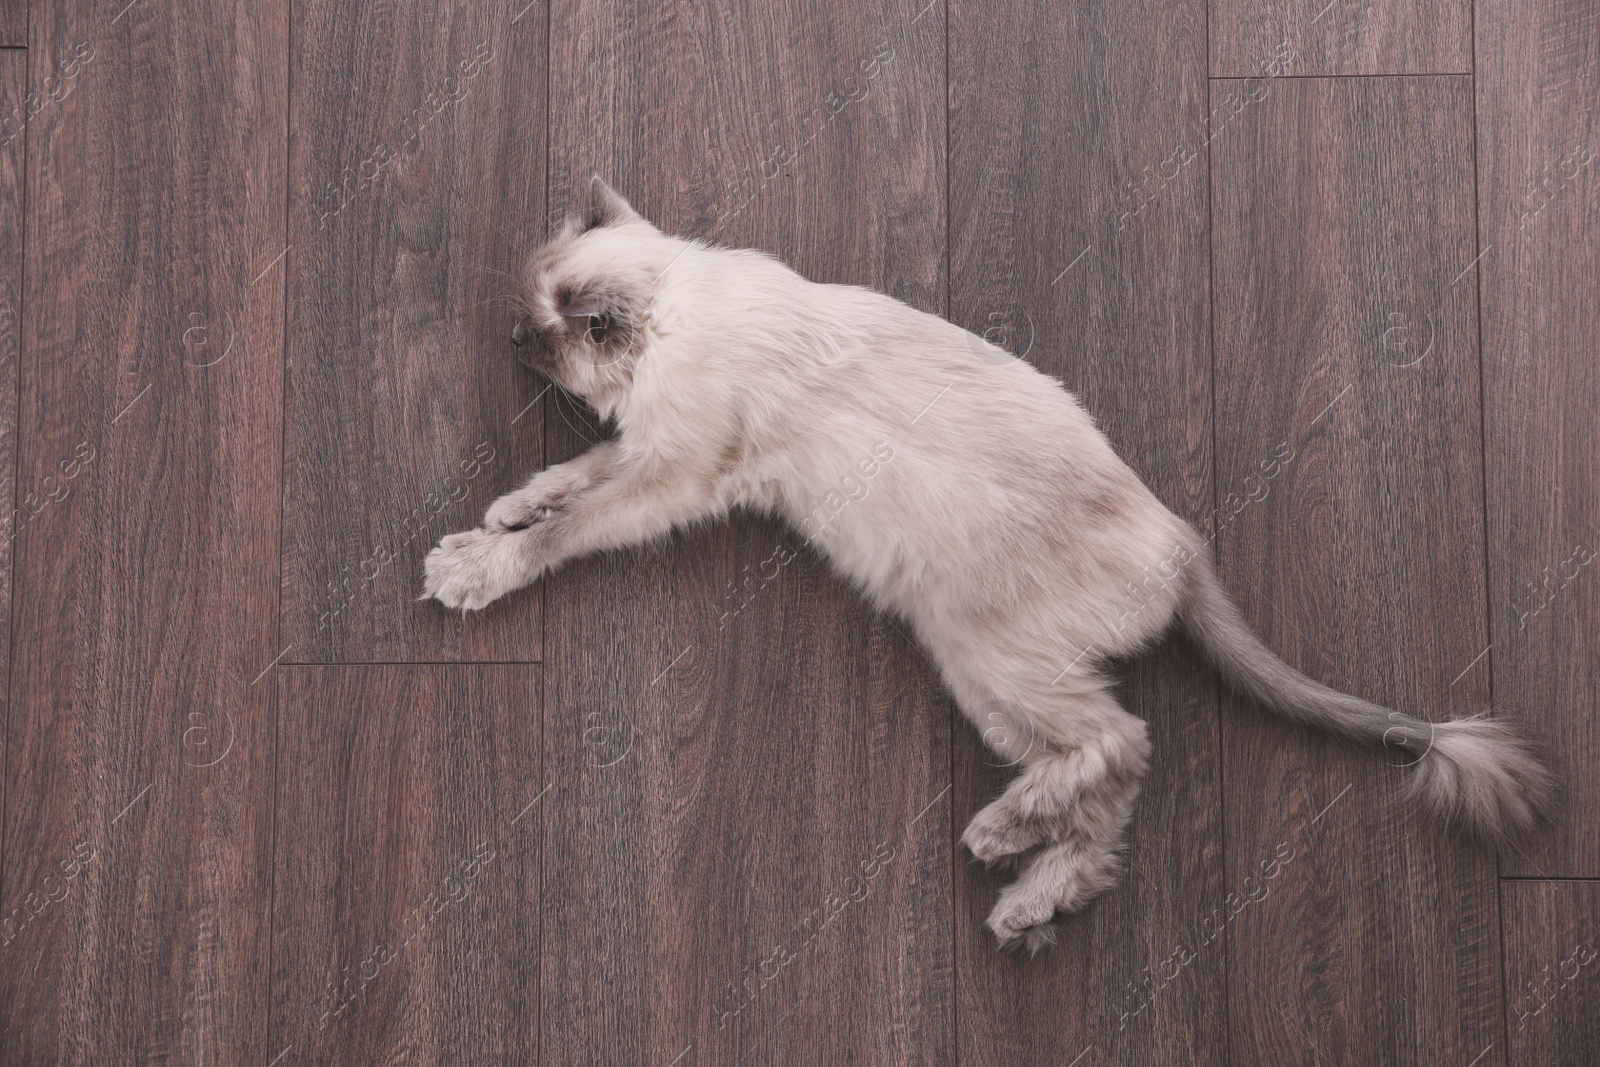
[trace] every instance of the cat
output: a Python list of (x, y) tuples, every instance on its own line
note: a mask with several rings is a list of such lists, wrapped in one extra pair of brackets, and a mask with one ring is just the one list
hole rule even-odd
[(979, 861), (1018, 866), (1017, 880), (1002, 890), (986, 923), (1002, 945), (1037, 949), (1054, 941), (1054, 921), (1117, 883), (1124, 834), (1151, 751), (1145, 723), (1118, 705), (1101, 665), (1146, 648), (1176, 624), (1234, 687), (1285, 717), (1349, 739), (1411, 753), (1409, 788), (1431, 811), (1499, 841), (1542, 821), (1555, 784), (1532, 748), (1507, 721), (1482, 716), (1432, 724), (1321, 686), (1280, 661), (1253, 632), (1220, 586), (1200, 535), (1161, 504), (1117, 455), (1072, 394), (1024, 360), (1006, 360), (964, 329), (866, 288), (812, 283), (768, 255), (666, 236), (596, 176), (583, 218), (569, 220), (524, 266), (512, 339), (520, 361), (589, 403), (618, 434), (491, 503), (481, 528), (445, 536), (424, 562), (425, 595), (462, 612), (483, 607), (576, 556), (638, 544), (739, 506), (786, 519), (879, 609), (908, 621), (961, 708), (1000, 757), (1021, 773), (965, 827), (962, 842)]

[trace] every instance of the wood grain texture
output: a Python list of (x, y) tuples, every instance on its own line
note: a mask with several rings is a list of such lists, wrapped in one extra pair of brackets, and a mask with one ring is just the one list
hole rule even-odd
[(509, 276), (543, 232), (545, 15), (542, 5), (518, 11), (489, 3), (403, 12), (314, 0), (295, 6), (290, 277), (284, 556), (285, 641), (290, 662), (539, 659), (541, 594), (535, 589), (466, 619), (418, 599), (423, 556), (442, 535), (478, 525), (489, 502), (540, 461), (543, 437), (538, 381), (513, 359)]
[[(950, 1063), (952, 1053), (949, 753), (950, 708), (917, 650), (804, 548), (803, 539), (772, 523), (741, 518), (657, 548), (573, 564), (548, 583), (545, 923), (549, 944), (584, 948), (543, 957), (543, 1055), (546, 1063)], [(567, 208), (598, 171), (665, 230), (768, 249), (817, 280), (866, 284), (939, 312), (943, 289), (944, 34), (939, 9), (922, 3), (720, 3), (696, 9), (614, 0), (558, 6), (552, 28), (552, 201)], [(551, 458), (563, 459), (587, 445), (594, 429), (567, 411), (552, 420)]]
[[(1224, 581), (1270, 646), (1292, 665), (1327, 684), (1433, 720), (1478, 713), (1490, 704), (1485, 674), (1457, 675), (1486, 642), (1475, 292), (1456, 280), (1473, 259), (1471, 86), (1464, 78), (1280, 80), (1232, 134), (1213, 143), (1214, 255), (1220, 551)], [(1239, 902), (1228, 926), (1231, 1036), (1237, 1063), (1468, 1063), (1498, 1037), (1494, 858), (1453, 838), (1400, 799), (1404, 760), (1294, 729), (1229, 697), (1223, 718), (1228, 886)]]
[(1507, 880), (1502, 883), (1501, 900), (1505, 963), (1506, 1027), (1509, 1040), (1506, 1061), (1509, 1067), (1578, 1067), (1592, 1064), (1600, 1044), (1600, 882)]
[(1490, 570), (1493, 680), (1497, 706), (1523, 719), (1546, 745), (1567, 791), (1563, 812), (1549, 836), (1521, 843), (1505, 867), (1509, 874), (1600, 877), (1600, 786), (1592, 771), (1600, 757), (1600, 728), (1591, 709), (1600, 683), (1600, 516), (1595, 457), (1600, 454), (1600, 366), (1594, 357), (1600, 318), (1600, 109), (1600, 20), (1591, 4), (1566, 3), (1523, 6), (1491, 1), (1480, 6), (1478, 102), (1481, 260), (1475, 272), (1482, 294)]
[[(9, 653), (12, 592), (12, 561), (16, 522), (16, 393), (23, 294), (25, 141), (20, 137), (8, 138), (0, 131), (0, 471), (5, 489), (0, 490), (0, 581), (0, 647)], [(19, 50), (0, 53), (0, 115), (23, 106), (27, 68), (26, 53)], [(6, 695), (0, 703), (0, 732), (6, 719), (5, 709), (10, 697), (6, 681), (10, 666), (8, 653), (4, 668), (0, 668), (0, 692)], [(4, 786), (0, 784), (0, 826), (4, 825)], [(4, 863), (4, 835), (0, 833), (0, 871)], [(6, 914), (0, 911), (0, 937), (4, 937)], [(0, 766), (3, 766), (4, 750), (0, 745)]]
[[(1059, 377), (1083, 400), (1124, 456), (1170, 507), (1198, 522), (1211, 506), (1210, 364), (1207, 280), (1207, 178), (1204, 159), (1204, 3), (1183, 3), (1128, 20), (1110, 3), (1075, 9), (1041, 2), (1019, 7), (959, 3), (951, 12), (951, 304), (953, 320)], [(1118, 695), (1127, 708), (1150, 722), (1155, 755), (1141, 796), (1124, 881), (1083, 913), (1060, 921), (1058, 947), (1034, 959), (999, 954), (983, 920), (1008, 876), (958, 861), (956, 923), (960, 1057), (963, 1063), (1147, 1063), (1226, 1064), (1222, 945), (1201, 946), (1193, 928), (1223, 895), (1216, 682), (1182, 646), (1168, 642), (1134, 668)], [(964, 729), (957, 738), (957, 830), (1013, 776)]]
[(274, 856), (271, 1057), (287, 1049), (286, 1063), (520, 1064), (537, 1062), (538, 1032), (540, 819), (535, 800), (542, 790), (538, 709), (542, 684), (536, 665), (407, 666), (287, 667), (282, 676)]
[[(24, 179), (25, 143), (21, 137), (7, 138), (0, 132), (0, 471), (4, 471), (5, 487), (0, 499), (7, 502), (0, 516), (0, 618), (0, 638), (8, 654), (4, 671), (0, 671), (0, 691), (6, 694), (0, 705), (0, 739), (4, 734), (11, 694), (5, 683), (9, 674), (12, 550), (16, 520), (12, 505), (16, 491), (16, 388), (22, 304), (24, 241)], [(0, 113), (23, 106), (27, 54), (18, 50), (0, 53)], [(10, 913), (20, 905), (27, 912), (29, 902), (0, 896), (0, 953), (6, 953), (16, 939), (19, 916)], [(0, 827), (4, 826), (6, 776), (0, 776)], [(0, 833), (0, 872), (5, 870), (5, 835)], [(0, 744), (0, 767), (4, 760), (4, 747)], [(0, 888), (4, 889), (4, 878), (0, 873)]]
[(123, 13), (81, 0), (41, 0), (33, 5), (29, 54), (35, 72), (74, 56), (71, 91), (27, 125), (27, 255), (20, 374), (17, 537), (1, 901), (40, 909), (0, 953), (0, 1059), (9, 1064), (235, 1062), (261, 1056), (265, 1036), (268, 887), (272, 686), (250, 684), (273, 657), (276, 632), (282, 319), (281, 275), (257, 276), (282, 245), (288, 24), (273, 4), (223, 10), (207, 4), (139, 5)]
[[(27, 19), (29, 0), (0, 0), (0, 47), (10, 47), (25, 48), (27, 41)], [(7, 107), (16, 106), (15, 102), (10, 102)]]
[(1473, 70), (1472, 0), (1212, 0), (1210, 22), (1211, 76), (1237, 78), (1260, 76), (1262, 64), (1281, 47), (1290, 53), (1289, 70), (1295, 76), (1432, 74), (1465, 74)]

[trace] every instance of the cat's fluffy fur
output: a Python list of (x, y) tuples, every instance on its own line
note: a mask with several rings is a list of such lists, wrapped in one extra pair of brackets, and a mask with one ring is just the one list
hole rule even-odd
[[(619, 433), (575, 460), (546, 470), (490, 506), (483, 528), (447, 536), (425, 561), (425, 592), (453, 609), (479, 609), (577, 555), (633, 545), (741, 505), (788, 519), (880, 608), (908, 621), (986, 741), (1021, 774), (965, 828), (964, 844), (984, 862), (1021, 861), (1019, 878), (1002, 892), (987, 923), (1002, 942), (1036, 948), (1052, 939), (1052, 915), (1075, 910), (1117, 881), (1119, 852), (1150, 750), (1145, 723), (1119, 706), (1100, 664), (1152, 643), (1176, 621), (1234, 685), (1287, 717), (1351, 738), (1412, 752), (1411, 786), (1431, 809), (1498, 838), (1534, 823), (1552, 788), (1548, 774), (1509, 724), (1485, 718), (1431, 724), (1325, 688), (1283, 664), (1252, 632), (1218, 585), (1200, 537), (1164, 507), (1119, 458), (1072, 395), (1024, 361), (1001, 359), (965, 330), (868, 289), (811, 283), (766, 254), (682, 240), (660, 233), (597, 177), (586, 219), (571, 222), (534, 256), (520, 279), (522, 314), (514, 335), (524, 361), (590, 403)], [(838, 508), (841, 483), (864, 486)]]

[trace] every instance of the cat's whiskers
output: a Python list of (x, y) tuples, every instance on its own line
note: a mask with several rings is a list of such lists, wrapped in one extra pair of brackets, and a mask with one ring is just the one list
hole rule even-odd
[[(576, 424), (569, 418), (565, 409), (558, 396), (555, 406), (562, 418), (563, 422), (587, 443), (592, 444), (598, 443), (582, 427)], [(575, 403), (581, 400), (576, 395), (552, 379), (552, 383), (559, 392)]]
[(487, 299), (471, 305), (472, 309), (495, 304), (496, 301), (505, 301), (508, 307), (517, 308), (517, 298), (515, 294), (507, 293), (502, 294), (498, 294)]

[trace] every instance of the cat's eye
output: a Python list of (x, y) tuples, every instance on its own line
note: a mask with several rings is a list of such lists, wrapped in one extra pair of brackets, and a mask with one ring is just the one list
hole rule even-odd
[(602, 315), (594, 314), (587, 317), (586, 338), (593, 345), (602, 345), (606, 342), (608, 323), (606, 317)]

